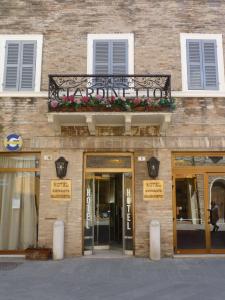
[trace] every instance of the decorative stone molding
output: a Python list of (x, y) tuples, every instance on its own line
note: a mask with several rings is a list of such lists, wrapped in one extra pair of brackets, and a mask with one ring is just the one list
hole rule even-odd
[[(105, 127), (109, 128), (110, 127), (123, 127), (123, 134), (120, 135), (130, 136), (134, 135), (137, 136), (142, 134), (135, 134), (135, 130), (137, 132), (137, 128), (142, 128), (142, 133), (144, 128), (148, 128), (145, 132), (145, 136), (161, 136), (165, 135), (167, 128), (171, 121), (172, 113), (161, 113), (143, 112), (134, 113), (124, 112), (91, 112), (59, 113), (52, 113), (54, 112), (48, 114), (48, 122), (52, 124), (56, 132), (59, 133), (62, 126), (88, 127), (89, 133), (92, 136), (99, 136), (99, 133), (96, 133), (96, 128)], [(149, 130), (149, 126), (150, 127), (154, 127), (154, 130)], [(108, 134), (111, 135), (118, 135), (118, 130), (116, 134)], [(159, 131), (156, 130), (155, 127), (159, 127)], [(147, 134), (147, 130), (150, 133)]]

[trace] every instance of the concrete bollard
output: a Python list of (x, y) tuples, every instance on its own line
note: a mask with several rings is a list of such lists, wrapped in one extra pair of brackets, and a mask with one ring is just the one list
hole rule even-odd
[(160, 260), (161, 255), (160, 254), (161, 250), (160, 239), (160, 225), (159, 221), (155, 220), (152, 220), (150, 223), (149, 233), (150, 233), (149, 239), (150, 243), (150, 259), (153, 260)]
[(64, 224), (63, 220), (58, 220), (54, 222), (53, 233), (53, 259), (56, 260), (60, 260), (64, 258)]

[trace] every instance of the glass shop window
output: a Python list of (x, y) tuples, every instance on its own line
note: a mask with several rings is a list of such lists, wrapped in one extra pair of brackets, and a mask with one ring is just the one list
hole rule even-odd
[(4, 155), (0, 156), (0, 250), (23, 250), (30, 246), (36, 246), (37, 241), (38, 223), (39, 194), (40, 180), (38, 164), (39, 162), (38, 155), (25, 155), (23, 156), (18, 154), (14, 156), (10, 155)]

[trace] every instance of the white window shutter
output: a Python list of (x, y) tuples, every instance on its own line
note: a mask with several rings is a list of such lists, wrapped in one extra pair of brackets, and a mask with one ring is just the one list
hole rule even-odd
[(6, 51), (5, 58), (6, 56), (5, 63), (4, 78), (4, 82), (3, 87), (4, 85), (4, 90), (18, 90), (19, 86), (19, 74), (20, 54), (20, 42), (16, 41), (7, 41), (6, 44)]
[(36, 41), (23, 41), (21, 45), (21, 59), (20, 82), (19, 89), (22, 90), (34, 90), (35, 82), (35, 78), (36, 58), (36, 50), (37, 44), (36, 46)]

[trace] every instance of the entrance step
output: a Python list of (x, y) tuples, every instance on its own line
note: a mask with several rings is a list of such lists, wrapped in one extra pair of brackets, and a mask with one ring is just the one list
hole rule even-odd
[(89, 258), (95, 258), (108, 259), (117, 258), (115, 259), (122, 258), (128, 258), (132, 256), (123, 255), (122, 251), (118, 250), (95, 250), (93, 255), (87, 255), (84, 257)]
[(187, 259), (194, 258), (225, 258), (225, 254), (180, 254), (176, 255), (173, 255), (173, 258), (189, 258)]

